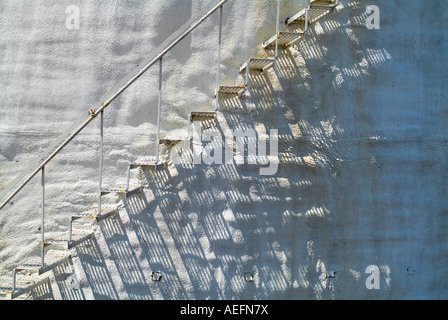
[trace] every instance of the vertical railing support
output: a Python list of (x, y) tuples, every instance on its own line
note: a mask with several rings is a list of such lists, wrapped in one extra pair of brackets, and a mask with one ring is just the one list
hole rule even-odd
[(45, 253), (45, 167), (42, 167), (41, 172), (41, 182), (42, 190), (41, 219), (41, 265), (43, 269), (45, 262), (45, 257), (44, 259)]
[(220, 83), (221, 63), (221, 57), (222, 37), (222, 28), (223, 10), (223, 6), (221, 6), (219, 10), (219, 26), (218, 47), (218, 52), (217, 73), (217, 78), (215, 92), (216, 100), (216, 104), (215, 111), (219, 109), (219, 87)]
[(249, 79), (250, 73), (249, 69), (251, 61), (251, 58), (249, 58), (247, 62), (246, 69), (245, 84), (247, 87), (249, 84)]
[(126, 175), (126, 188), (125, 190), (126, 194), (127, 194), (130, 188), (130, 183), (131, 167), (131, 163), (128, 167), (128, 169)]
[(279, 36), (280, 20), (280, 16), (281, 0), (277, 0), (277, 10), (276, 27), (276, 39), (275, 54), (275, 58), (279, 57), (278, 56), (279, 42)]
[(13, 296), (16, 290), (16, 284), (17, 272), (15, 268), (14, 270), (13, 276), (12, 287), (12, 294)]
[(308, 30), (309, 26), (309, 13), (311, 6), (310, 8), (310, 4), (306, 9), (305, 25), (305, 28), (303, 34), (305, 35)]
[(98, 217), (101, 213), (102, 201), (102, 185), (103, 167), (103, 163), (104, 133), (104, 111), (101, 111), (100, 116), (100, 145), (99, 166), (99, 180), (98, 201)]
[(159, 160), (159, 155), (160, 141), (159, 143), (160, 137), (160, 125), (161, 111), (162, 91), (162, 75), (163, 71), (162, 64), (162, 56), (159, 61), (159, 79), (158, 96), (157, 123), (156, 144), (156, 158), (155, 163), (158, 164)]
[(71, 218), (70, 217), (69, 224), (69, 232), (68, 230), (69, 234), (68, 239), (69, 244), (71, 243), (72, 239), (72, 223), (73, 219)]

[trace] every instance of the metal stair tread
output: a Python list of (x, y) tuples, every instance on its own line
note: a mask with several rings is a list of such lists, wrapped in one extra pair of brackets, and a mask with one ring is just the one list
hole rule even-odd
[(0, 287), (0, 297), (3, 297), (8, 299), (12, 299), (13, 293), (13, 288), (11, 287)]
[(279, 46), (288, 46), (294, 42), (301, 38), (303, 38), (303, 32), (284, 31), (280, 31), (278, 34), (263, 42), (263, 47), (265, 48), (273, 46), (275, 46), (277, 38), (278, 38), (278, 42)]
[[(155, 167), (165, 165), (165, 163), (164, 161), (160, 161), (156, 162), (156, 157), (149, 157), (147, 158), (143, 158), (135, 160), (134, 162), (130, 164), (130, 167), (131, 169), (139, 167)], [(160, 139), (159, 142), (160, 144)]]
[(140, 186), (130, 186), (130, 187), (127, 191), (126, 189), (126, 185), (118, 184), (118, 185), (111, 187), (104, 188), (101, 190), (101, 194), (103, 195), (111, 193), (114, 193), (125, 194), (127, 198), (128, 197), (141, 191), (142, 187)]
[(76, 241), (80, 239), (94, 235), (91, 231), (77, 230), (73, 230), (72, 233), (72, 241)]
[(161, 144), (168, 145), (173, 145), (179, 143), (183, 141), (185, 141), (185, 139), (179, 138), (162, 138), (164, 139), (159, 139), (159, 143)]
[[(47, 254), (45, 260), (44, 267), (40, 263), (34, 262), (23, 264), (15, 268), (15, 273), (22, 272), (26, 272), (32, 274), (36, 274), (40, 275), (52, 269), (58, 265), (66, 261), (70, 256), (69, 254), (57, 254), (53, 253), (53, 255)], [(36, 260), (41, 258), (35, 258)]]
[(213, 118), (216, 116), (216, 112), (212, 111), (193, 111), (195, 112), (191, 112), (191, 121), (198, 120), (204, 120), (208, 119)]
[(67, 239), (56, 238), (52, 238), (45, 241), (45, 247), (52, 250), (68, 250), (75, 246), (76, 244), (85, 240), (89, 238), (95, 234), (90, 231), (85, 231), (77, 230), (72, 228), (71, 235), (71, 240)]
[(310, 2), (310, 6), (325, 6), (331, 8), (335, 6), (336, 2), (335, 0), (315, 0)]
[(64, 239), (49, 239), (44, 242), (46, 248), (55, 249), (65, 249), (65, 250), (69, 249), (70, 245), (70, 243), (68, 240)]
[(102, 189), (102, 192), (108, 192), (108, 193), (112, 192), (125, 193), (126, 191), (126, 185), (122, 184), (118, 184), (116, 185), (111, 187), (107, 187)]
[[(98, 211), (97, 207), (93, 207), (81, 213), (72, 215), (71, 217), (76, 219), (77, 218), (98, 218)], [(100, 216), (103, 216), (112, 214), (116, 212), (118, 212), (118, 210), (116, 207), (112, 207), (102, 206)]]
[(218, 92), (224, 94), (236, 94), (238, 95), (242, 93), (246, 90), (247, 86), (246, 85), (242, 85), (226, 86), (223, 85), (218, 87)]
[(35, 264), (29, 263), (27, 264), (23, 264), (15, 268), (15, 270), (16, 272), (27, 271), (30, 273), (38, 273), (40, 274), (45, 266), (43, 267), (39, 264)]
[(191, 114), (193, 116), (198, 116), (213, 117), (217, 114), (216, 113), (215, 111), (192, 111)]
[(262, 70), (271, 65), (274, 63), (275, 59), (271, 58), (251, 58), (243, 64), (240, 69), (240, 72), (244, 72), (246, 69), (249, 64), (249, 69), (258, 70)]

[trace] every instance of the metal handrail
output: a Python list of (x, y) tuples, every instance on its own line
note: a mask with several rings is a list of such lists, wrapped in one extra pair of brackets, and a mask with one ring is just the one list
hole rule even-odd
[(179, 29), (177, 33), (181, 30), (180, 34), (173, 39), (171, 37), (158, 48), (163, 47), (156, 56), (151, 58), (146, 64), (135, 73), (135, 70), (129, 74), (120, 82), (120, 86), (109, 95), (111, 96), (103, 102), (101, 102), (98, 109), (89, 109), (90, 114), (88, 119), (87, 119), (80, 125), (48, 156), (30, 173), (27, 177), (0, 205), (0, 211), (46, 166), (49, 162), (93, 120), (99, 115), (116, 99), (151, 67), (160, 60), (177, 44), (194, 30), (210, 16), (230, 0), (220, 0), (218, 4), (214, 5), (210, 10), (208, 5), (205, 15), (201, 10), (201, 17), (192, 23), (187, 22), (183, 27), (187, 26), (186, 30)]

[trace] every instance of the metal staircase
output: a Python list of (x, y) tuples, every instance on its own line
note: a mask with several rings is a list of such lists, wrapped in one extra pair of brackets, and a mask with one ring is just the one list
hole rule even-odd
[[(126, 77), (109, 93), (105, 97), (97, 109), (89, 109), (89, 118), (85, 120), (40, 158), (40, 163), (31, 171), (20, 177), (24, 179), (16, 183), (0, 196), (9, 196), (0, 204), (0, 210), (4, 208), (37, 174), (41, 172), (42, 190), (42, 206), (41, 213), (42, 217), (41, 238), (41, 257), (15, 268), (11, 288), (0, 288), (0, 297), (16, 298), (34, 286), (37, 280), (33, 279), (53, 269), (72, 258), (71, 249), (93, 237), (96, 225), (102, 221), (119, 214), (119, 205), (109, 207), (102, 204), (102, 197), (112, 193), (124, 196), (126, 198), (131, 197), (143, 191), (143, 185), (131, 185), (131, 177), (133, 170), (147, 169), (158, 170), (167, 166), (169, 159), (161, 159), (159, 154), (161, 145), (169, 147), (184, 141), (192, 141), (192, 130), (191, 126), (194, 121), (206, 121), (215, 118), (219, 109), (219, 103), (220, 95), (234, 95), (241, 97), (249, 87), (249, 76), (250, 70), (263, 70), (274, 65), (278, 56), (279, 47), (287, 47), (303, 38), (308, 31), (311, 24), (333, 10), (339, 4), (339, 0), (317, 1), (310, 1), (308, 6), (293, 16), (286, 19), (286, 26), (293, 27), (294, 30), (279, 31), (281, 0), (277, 0), (277, 19), (275, 35), (262, 43), (262, 48), (275, 48), (275, 56), (266, 58), (251, 57), (240, 67), (240, 71), (245, 77), (245, 83), (232, 86), (220, 86), (220, 74), (219, 67), (215, 92), (216, 108), (210, 111), (192, 111), (188, 118), (186, 137), (166, 138), (160, 138), (160, 119), (162, 99), (162, 60), (164, 55), (172, 49), (175, 45), (215, 12), (219, 10), (220, 18), (219, 34), (218, 67), (220, 63), (220, 54), (222, 38), (222, 13), (224, 4), (230, 0), (222, 0), (217, 3), (213, 1), (198, 14), (185, 24), (156, 50), (157, 54), (152, 56)], [(156, 155), (137, 159), (128, 165), (125, 183), (111, 187), (103, 187), (102, 183), (103, 151), (103, 114), (108, 106), (152, 66), (159, 63), (159, 91), (156, 148)], [(45, 215), (45, 167), (68, 143), (92, 121), (100, 115), (100, 155), (98, 205), (83, 213), (71, 215), (68, 222), (68, 229), (67, 234), (55, 239), (45, 239), (44, 223)]]
[(277, 27), (276, 34), (261, 44), (264, 49), (275, 47), (275, 55), (272, 57), (264, 58), (250, 57), (240, 68), (241, 73), (246, 73), (245, 87), (247, 87), (249, 80), (249, 74), (250, 70), (259, 70), (263, 71), (268, 68), (274, 65), (276, 60), (277, 60), (279, 47), (288, 47), (303, 38), (309, 30), (309, 26), (315, 21), (329, 13), (334, 11), (334, 8), (339, 5), (339, 0), (329, 0), (325, 1), (320, 0), (316, 1), (310, 1), (308, 6), (292, 17), (288, 17), (285, 22), (286, 26), (295, 26), (293, 30), (279, 30), (280, 20), (280, 9), (281, 1), (277, 1)]

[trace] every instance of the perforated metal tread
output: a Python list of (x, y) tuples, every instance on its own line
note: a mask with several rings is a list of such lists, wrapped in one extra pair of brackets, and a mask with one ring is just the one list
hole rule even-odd
[(6, 299), (11, 300), (13, 295), (13, 289), (9, 287), (0, 287), (0, 299), (1, 297), (4, 301)]
[(101, 195), (105, 195), (110, 193), (114, 193), (123, 194), (127, 197), (129, 197), (142, 191), (142, 187), (140, 186), (130, 186), (128, 191), (127, 189), (126, 191), (126, 185), (122, 185), (120, 184), (113, 187), (111, 187), (105, 188), (101, 190)]
[(246, 91), (246, 85), (236, 85), (234, 86), (219, 86), (218, 88), (218, 92), (221, 94), (227, 94), (240, 95)]
[(64, 253), (60, 252), (56, 253), (54, 252), (51, 254), (47, 254), (45, 258), (45, 263), (43, 267), (38, 261), (41, 259), (37, 257), (31, 259), (30, 263), (23, 264), (15, 268), (15, 273), (20, 273), (33, 274), (40, 275), (46, 272), (67, 261), (71, 256), (69, 253)]
[(115, 207), (103, 206), (101, 208), (101, 212), (98, 216), (98, 209), (97, 207), (93, 207), (84, 212), (77, 214), (72, 215), (71, 218), (72, 221), (83, 218), (96, 219), (104, 219), (118, 213), (118, 208)]
[(295, 42), (303, 38), (303, 34), (302, 32), (280, 31), (278, 34), (263, 42), (263, 48), (266, 48), (275, 46), (277, 38), (278, 38), (278, 42), (279, 46), (285, 47), (290, 45)]
[(249, 69), (256, 70), (263, 70), (268, 67), (272, 65), (275, 61), (275, 59), (273, 58), (251, 58), (241, 66), (240, 71), (240, 72), (244, 72), (249, 65)]
[(160, 139), (159, 142), (160, 144), (167, 145), (174, 145), (179, 143), (183, 141), (184, 141), (184, 139), (168, 138), (163, 138), (165, 139)]
[[(158, 160), (160, 161), (156, 162), (156, 157), (145, 157), (147, 158), (142, 158), (138, 159), (132, 163), (130, 165), (130, 169), (132, 169), (140, 167), (149, 167), (156, 168), (160, 166), (165, 166), (166, 164), (165, 162)], [(158, 143), (163, 144), (160, 139)]]
[(44, 242), (44, 244), (45, 248), (49, 249), (58, 250), (68, 250), (70, 247), (70, 243), (68, 240), (58, 239), (49, 239)]
[(46, 266), (42, 267), (42, 265), (38, 264), (33, 264), (29, 263), (31, 264), (24, 264), (19, 266), (15, 268), (15, 273), (24, 272), (32, 274), (37, 274), (39, 275), (45, 271), (43, 270), (47, 267)]
[(86, 231), (74, 230), (72, 228), (70, 240), (66, 239), (54, 238), (56, 239), (49, 239), (45, 241), (45, 248), (53, 250), (68, 250), (74, 247), (78, 244), (84, 241), (93, 237), (94, 233), (90, 231)]
[(208, 120), (212, 118), (215, 118), (216, 114), (216, 112), (208, 111), (203, 111), (205, 112), (199, 111), (194, 111), (196, 112), (191, 112), (191, 121), (199, 120)]

